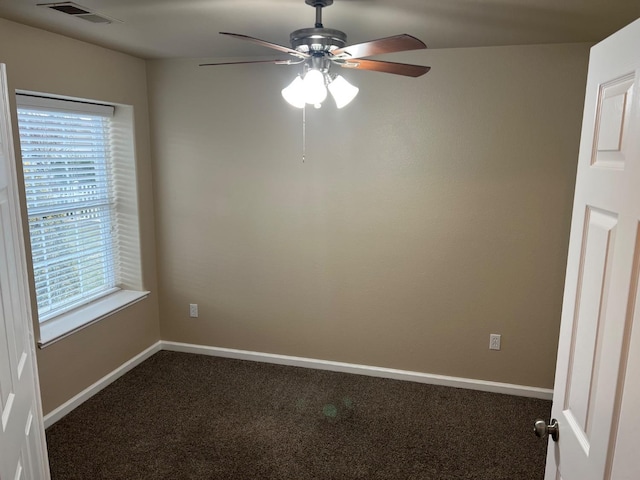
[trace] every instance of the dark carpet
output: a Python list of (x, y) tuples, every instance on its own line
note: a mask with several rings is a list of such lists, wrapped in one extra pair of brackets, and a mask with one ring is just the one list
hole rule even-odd
[(552, 402), (527, 398), (354, 375), (163, 351), (141, 364), (46, 430), (53, 480), (132, 479), (211, 479), (240, 480), (260, 479), (323, 480), (335, 479), (452, 480), (543, 480), (546, 444), (531, 433), (535, 417), (548, 418)]

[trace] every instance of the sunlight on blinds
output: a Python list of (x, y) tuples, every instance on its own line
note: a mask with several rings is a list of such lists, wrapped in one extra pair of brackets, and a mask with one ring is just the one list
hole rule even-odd
[(114, 265), (113, 240), (113, 195), (111, 153), (111, 118), (106, 115), (29, 106), (18, 108), (19, 127), (38, 309), (41, 322), (53, 316), (113, 291), (117, 285), (116, 269)]

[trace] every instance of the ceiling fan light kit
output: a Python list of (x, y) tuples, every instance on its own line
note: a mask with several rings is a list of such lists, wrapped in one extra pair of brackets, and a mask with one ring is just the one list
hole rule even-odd
[(267, 63), (293, 65), (303, 64), (303, 73), (297, 76), (282, 92), (283, 98), (294, 107), (303, 108), (307, 103), (319, 108), (329, 92), (334, 99), (338, 108), (342, 108), (351, 102), (359, 92), (358, 88), (352, 85), (341, 76), (330, 74), (331, 65), (347, 68), (376, 71), (411, 77), (418, 77), (428, 72), (431, 67), (366, 59), (368, 56), (427, 48), (424, 43), (411, 35), (403, 34), (348, 46), (346, 34), (339, 30), (324, 28), (322, 21), (322, 8), (333, 4), (333, 0), (305, 0), (305, 3), (316, 9), (316, 19), (314, 27), (296, 30), (290, 34), (291, 48), (245, 35), (225, 32), (221, 34), (244, 40), (291, 55), (298, 60), (264, 60), (200, 64), (206, 66), (236, 64)]
[(311, 104), (316, 108), (320, 108), (322, 103), (327, 97), (327, 92), (330, 93), (339, 109), (347, 105), (355, 98), (359, 91), (359, 89), (351, 84), (343, 77), (339, 75), (333, 78), (326, 72), (313, 69), (306, 72), (304, 78), (298, 74), (291, 84), (282, 90), (282, 96), (289, 104), (297, 108), (303, 108), (307, 104)]

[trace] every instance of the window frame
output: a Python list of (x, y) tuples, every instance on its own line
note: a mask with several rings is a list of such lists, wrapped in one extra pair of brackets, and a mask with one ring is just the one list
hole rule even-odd
[[(46, 111), (68, 111), (81, 114), (99, 112), (103, 115), (112, 115), (112, 120), (119, 130), (117, 137), (124, 138), (123, 144), (116, 148), (117, 153), (111, 147), (112, 162), (118, 162), (119, 168), (127, 171), (126, 185), (113, 189), (126, 191), (126, 195), (114, 194), (116, 201), (108, 208), (114, 218), (126, 217), (126, 220), (112, 220), (118, 224), (117, 232), (111, 240), (114, 244), (125, 238), (131, 249), (125, 256), (134, 265), (125, 267), (123, 261), (115, 261), (114, 268), (120, 273), (116, 275), (116, 285), (98, 294), (82, 299), (66, 310), (50, 315), (45, 315), (41, 322), (35, 298), (35, 282), (33, 268), (33, 259), (31, 229), (24, 238), (28, 244), (32, 291), (36, 313), (38, 333), (38, 345), (43, 348), (128, 307), (146, 298), (151, 293), (142, 288), (142, 276), (137, 197), (137, 182), (135, 178), (135, 161), (133, 144), (133, 106), (116, 105), (48, 95), (32, 92), (16, 91), (16, 109), (30, 109), (35, 108)], [(119, 185), (116, 174), (110, 171), (108, 181)], [(117, 215), (120, 206), (126, 209), (126, 215)], [(114, 140), (110, 138), (110, 146), (113, 147)], [(126, 282), (122, 281), (121, 276), (128, 278)], [(17, 134), (20, 138), (20, 127)]]

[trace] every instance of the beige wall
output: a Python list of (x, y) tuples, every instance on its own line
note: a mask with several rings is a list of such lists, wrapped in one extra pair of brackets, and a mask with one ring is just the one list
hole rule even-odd
[[(133, 105), (135, 120), (137, 171), (139, 182), (139, 208), (141, 220), (141, 243), (144, 287), (152, 292), (149, 298), (80, 332), (37, 352), (44, 413), (51, 411), (155, 342), (159, 339), (154, 234), (154, 227), (146, 77), (146, 66), (143, 60), (0, 19), (0, 63), (6, 63), (10, 90), (21, 89)], [(14, 103), (14, 136), (16, 131)]]
[[(570, 217), (589, 45), (566, 45), (436, 50), (400, 55), (389, 60), (429, 64), (434, 68), (426, 77), (411, 79), (370, 72), (342, 71), (361, 91), (352, 105), (338, 112), (328, 99), (325, 108), (307, 111), (306, 162), (302, 162), (302, 116), (282, 100), (278, 91), (293, 78), (295, 68), (269, 65), (198, 68), (196, 60), (161, 60), (148, 62), (160, 291), (162, 339), (552, 388)], [(489, 333), (502, 333), (503, 350), (488, 350)], [(188, 319), (188, 303), (199, 303), (200, 319)]]

